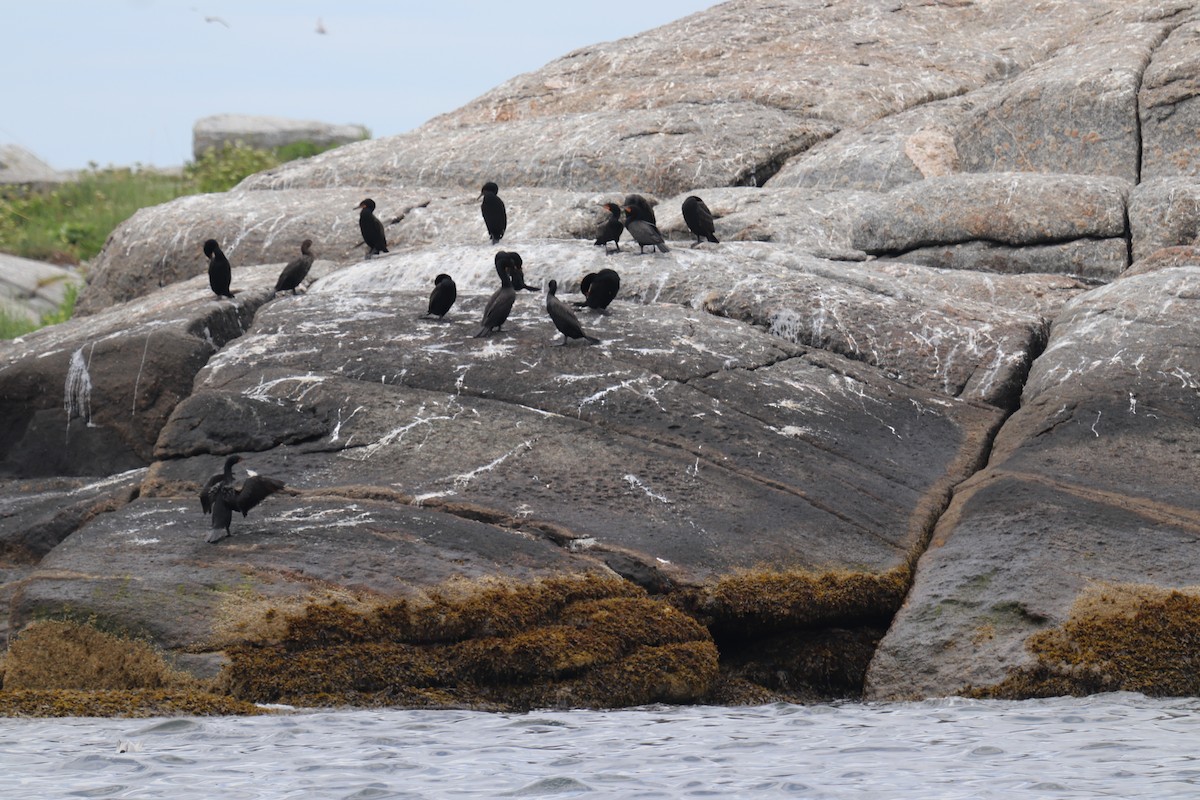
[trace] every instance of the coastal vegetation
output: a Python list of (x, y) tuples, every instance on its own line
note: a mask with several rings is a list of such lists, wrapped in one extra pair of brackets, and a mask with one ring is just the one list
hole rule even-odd
[(9, 188), (0, 190), (0, 251), (27, 258), (77, 266), (97, 255), (113, 229), (141, 208), (158, 205), (184, 195), (227, 191), (247, 176), (291, 160), (314, 155), (322, 150), (311, 142), (299, 142), (272, 150), (260, 150), (238, 143), (210, 150), (177, 173), (142, 167), (100, 167), (94, 163), (75, 178), (51, 189)]
[[(0, 187), (0, 251), (21, 257), (63, 265), (81, 266), (98, 254), (112, 231), (140, 209), (158, 205), (186, 195), (227, 191), (247, 176), (298, 158), (313, 156), (324, 148), (304, 140), (268, 151), (236, 143), (208, 151), (176, 172), (141, 167), (100, 167), (94, 163), (74, 178), (50, 189), (19, 187)], [(45, 326), (72, 318), (77, 290), (72, 286), (59, 308), (35, 322), (0, 310), (0, 339), (12, 339)]]

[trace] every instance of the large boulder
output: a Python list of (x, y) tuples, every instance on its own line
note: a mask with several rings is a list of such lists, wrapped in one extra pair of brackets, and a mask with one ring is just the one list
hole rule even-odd
[(1075, 175), (1043, 175), (1023, 173), (993, 173), (950, 175), (898, 186), (874, 204), (864, 206), (854, 228), (852, 245), (871, 254), (899, 257), (932, 266), (1008, 272), (1066, 272), (1110, 280), (1129, 265), (1126, 232), (1126, 203), (1131, 186), (1123, 180)]
[(963, 172), (1025, 171), (1114, 176), (1134, 183), (1139, 175), (1138, 87), (1154, 48), (1170, 30), (1166, 23), (1114, 22), (1086, 35), (1083, 41), (1069, 45), (1012, 80), (1006, 88), (970, 111), (956, 135), (957, 151)]
[(66, 176), (43, 161), (32, 152), (17, 144), (0, 145), (0, 185), (35, 187), (52, 187), (66, 180)]
[(0, 252), (0, 311), (12, 318), (19, 319), (24, 318), (35, 324), (45, 316), (59, 310), (67, 299), (69, 292), (78, 290), (83, 281), (78, 270), (6, 254)]
[(321, 150), (366, 139), (371, 135), (363, 125), (337, 124), (272, 116), (232, 114), (220, 114), (201, 118), (193, 125), (193, 153), (195, 158), (200, 159), (207, 151), (238, 143), (259, 149), (270, 150), (301, 142), (311, 143)]
[(1136, 261), (1146, 258), (1161, 248), (1194, 244), (1200, 236), (1200, 182), (1183, 177), (1153, 179), (1142, 182), (1131, 193), (1128, 210), (1132, 258)]
[(920, 105), (883, 118), (863, 127), (847, 128), (787, 161), (771, 181), (771, 187), (801, 187), (827, 189), (848, 189), (886, 192), (904, 184), (956, 173), (961, 168), (956, 139), (957, 132), (970, 110), (999, 92), (999, 87), (989, 85), (962, 95)]
[(422, 129), (388, 139), (384, 143), (366, 142), (297, 162), (290, 162), (247, 179), (239, 187), (245, 189), (318, 188), (378, 184), (403, 186), (417, 183), (478, 189), (484, 181), (496, 180), (502, 188), (515, 185), (598, 191), (620, 192), (630, 187), (649, 193), (675, 193), (693, 184), (754, 185), (769, 178), (785, 159), (836, 131), (833, 125), (775, 108), (741, 101), (728, 101), (720, 113), (721, 125), (711, 125), (712, 107), (684, 104), (649, 110), (593, 111), (551, 121), (544, 118), (514, 119), (501, 127), (486, 123), (457, 127), (449, 131)]

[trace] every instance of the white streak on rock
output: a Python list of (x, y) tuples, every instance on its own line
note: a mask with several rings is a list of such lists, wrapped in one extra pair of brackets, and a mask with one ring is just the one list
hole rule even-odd
[[(602, 403), (608, 395), (623, 389), (633, 389), (637, 384), (646, 382), (645, 375), (635, 378), (631, 378), (616, 385), (607, 387), (581, 400), (578, 407), (579, 413), (582, 413), (583, 407), (590, 404), (598, 402)], [(653, 388), (648, 388), (643, 392), (634, 391), (652, 401), (662, 410), (662, 405), (658, 401), (655, 395), (657, 390)]]
[(864, 385), (845, 375), (843, 379), (849, 394), (859, 398), (862, 410), (868, 416), (876, 420), (893, 434), (897, 439), (904, 439), (891, 424), (889, 424), (881, 417), (868, 411), (866, 401), (869, 400), (876, 403), (881, 403), (877, 399), (867, 395)]
[(554, 381), (562, 383), (572, 383), (581, 381), (612, 378), (629, 373), (623, 370), (604, 373), (585, 374), (580, 375), (561, 373), (555, 376)]
[(800, 426), (785, 425), (781, 427), (768, 426), (769, 430), (786, 438), (797, 439), (805, 438), (809, 437), (816, 438), (815, 433), (811, 428)]
[(1181, 381), (1181, 388), (1190, 389), (1195, 389), (1200, 388), (1200, 384), (1192, 374), (1177, 366), (1169, 372), (1159, 372), (1165, 377), (1177, 379)]
[(428, 500), (458, 495), (455, 490), (443, 490), (445, 491), (423, 493), (412, 497), (412, 506), (421, 507)]
[[(344, 453), (347, 457), (361, 461), (371, 458), (380, 449), (402, 441), (408, 432), (421, 425), (429, 425), (436, 421), (452, 421), (455, 417), (443, 415), (428, 417), (421, 416), (425, 410), (425, 406), (421, 405), (416, 412), (416, 418), (406, 424), (391, 430), (375, 441), (363, 447), (358, 453)], [(416, 446), (419, 450), (423, 443)]]
[(284, 400), (273, 395), (272, 391), (278, 386), (289, 383), (297, 383), (300, 390), (298, 394), (284, 395), (288, 400), (294, 402), (300, 402), (310, 390), (321, 384), (326, 380), (325, 376), (316, 375), (309, 373), (303, 376), (290, 376), (269, 381), (262, 381), (256, 386), (244, 392), (244, 396), (254, 400), (273, 402), (279, 405), (285, 405)]
[(88, 366), (82, 355), (83, 345), (72, 354), (66, 377), (64, 391), (64, 409), (67, 419), (67, 434), (69, 437), (70, 421), (77, 416), (82, 416), (86, 422), (90, 422), (91, 412), (90, 406), (92, 386)]
[(131, 416), (136, 416), (136, 399), (138, 388), (140, 384), (140, 379), (143, 373), (150, 340), (150, 335), (148, 332), (146, 339), (138, 373), (135, 380), (135, 384), (133, 388), (131, 406)]
[[(369, 512), (361, 512), (345, 518), (338, 517), (348, 511), (353, 512), (358, 510), (357, 506), (353, 504), (343, 509), (333, 508), (317, 510), (309, 508), (288, 510), (267, 518), (270, 522), (281, 523), (289, 523), (289, 529), (293, 531), (316, 528), (323, 529), (345, 527), (354, 527), (375, 521)], [(311, 525), (296, 525), (307, 522), (316, 523)]]
[(344, 422), (348, 422), (352, 418), (360, 411), (364, 410), (365, 406), (359, 406), (352, 412), (343, 421), (342, 416), (342, 410), (339, 406), (338, 413), (338, 421), (330, 435), (330, 442), (336, 442), (340, 435), (340, 430)]
[(135, 474), (144, 473), (148, 470), (145, 466), (117, 474), (77, 488), (71, 491), (70, 494), (78, 494), (90, 492), (112, 485), (116, 485), (132, 478)]
[(597, 546), (599, 542), (593, 537), (586, 537), (570, 540), (567, 544), (567, 550), (570, 552), (579, 552), (589, 550)]
[(532, 440), (526, 440), (509, 451), (503, 454), (487, 464), (465, 473), (451, 476), (454, 486), (458, 488), (465, 488), (474, 478), (483, 473), (491, 471), (515, 455), (523, 451), (532, 449), (533, 444)]
[(654, 492), (641, 480), (636, 476), (632, 474), (627, 474), (623, 476), (625, 481), (632, 487), (640, 490), (648, 497), (659, 502), (670, 505), (674, 502), (663, 495)]

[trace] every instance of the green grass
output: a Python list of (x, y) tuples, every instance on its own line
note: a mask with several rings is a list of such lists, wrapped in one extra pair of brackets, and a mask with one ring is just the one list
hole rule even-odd
[(96, 255), (113, 229), (140, 208), (159, 204), (194, 191), (183, 179), (142, 170), (125, 168), (88, 169), (80, 174), (78, 180), (62, 184), (50, 191), (14, 190), (0, 198), (0, 250), (28, 258), (62, 264), (78, 264)]
[(80, 173), (78, 179), (48, 191), (11, 189), (0, 193), (0, 251), (28, 258), (62, 264), (78, 265), (96, 256), (113, 230), (139, 209), (161, 204), (184, 195), (227, 191), (247, 176), (287, 161), (316, 154), (322, 149), (308, 142), (298, 142), (273, 151), (258, 150), (241, 144), (228, 144), (219, 150), (211, 149), (194, 162), (185, 165), (182, 176), (166, 175), (156, 171), (138, 168), (93, 167)]

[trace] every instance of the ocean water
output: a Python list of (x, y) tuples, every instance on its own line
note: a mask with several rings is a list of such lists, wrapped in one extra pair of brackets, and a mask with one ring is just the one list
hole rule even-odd
[(1153, 700), (1132, 693), (1017, 702), (948, 700), (907, 703), (737, 707), (653, 707), (612, 711), (547, 711), (522, 714), (404, 710), (303, 712), (256, 718), (0, 720), (0, 798), (151, 798), (225, 800), (260, 798), (681, 798), (876, 798), (887, 800), (946, 798), (1194, 798), (1200, 796), (1200, 698)]

